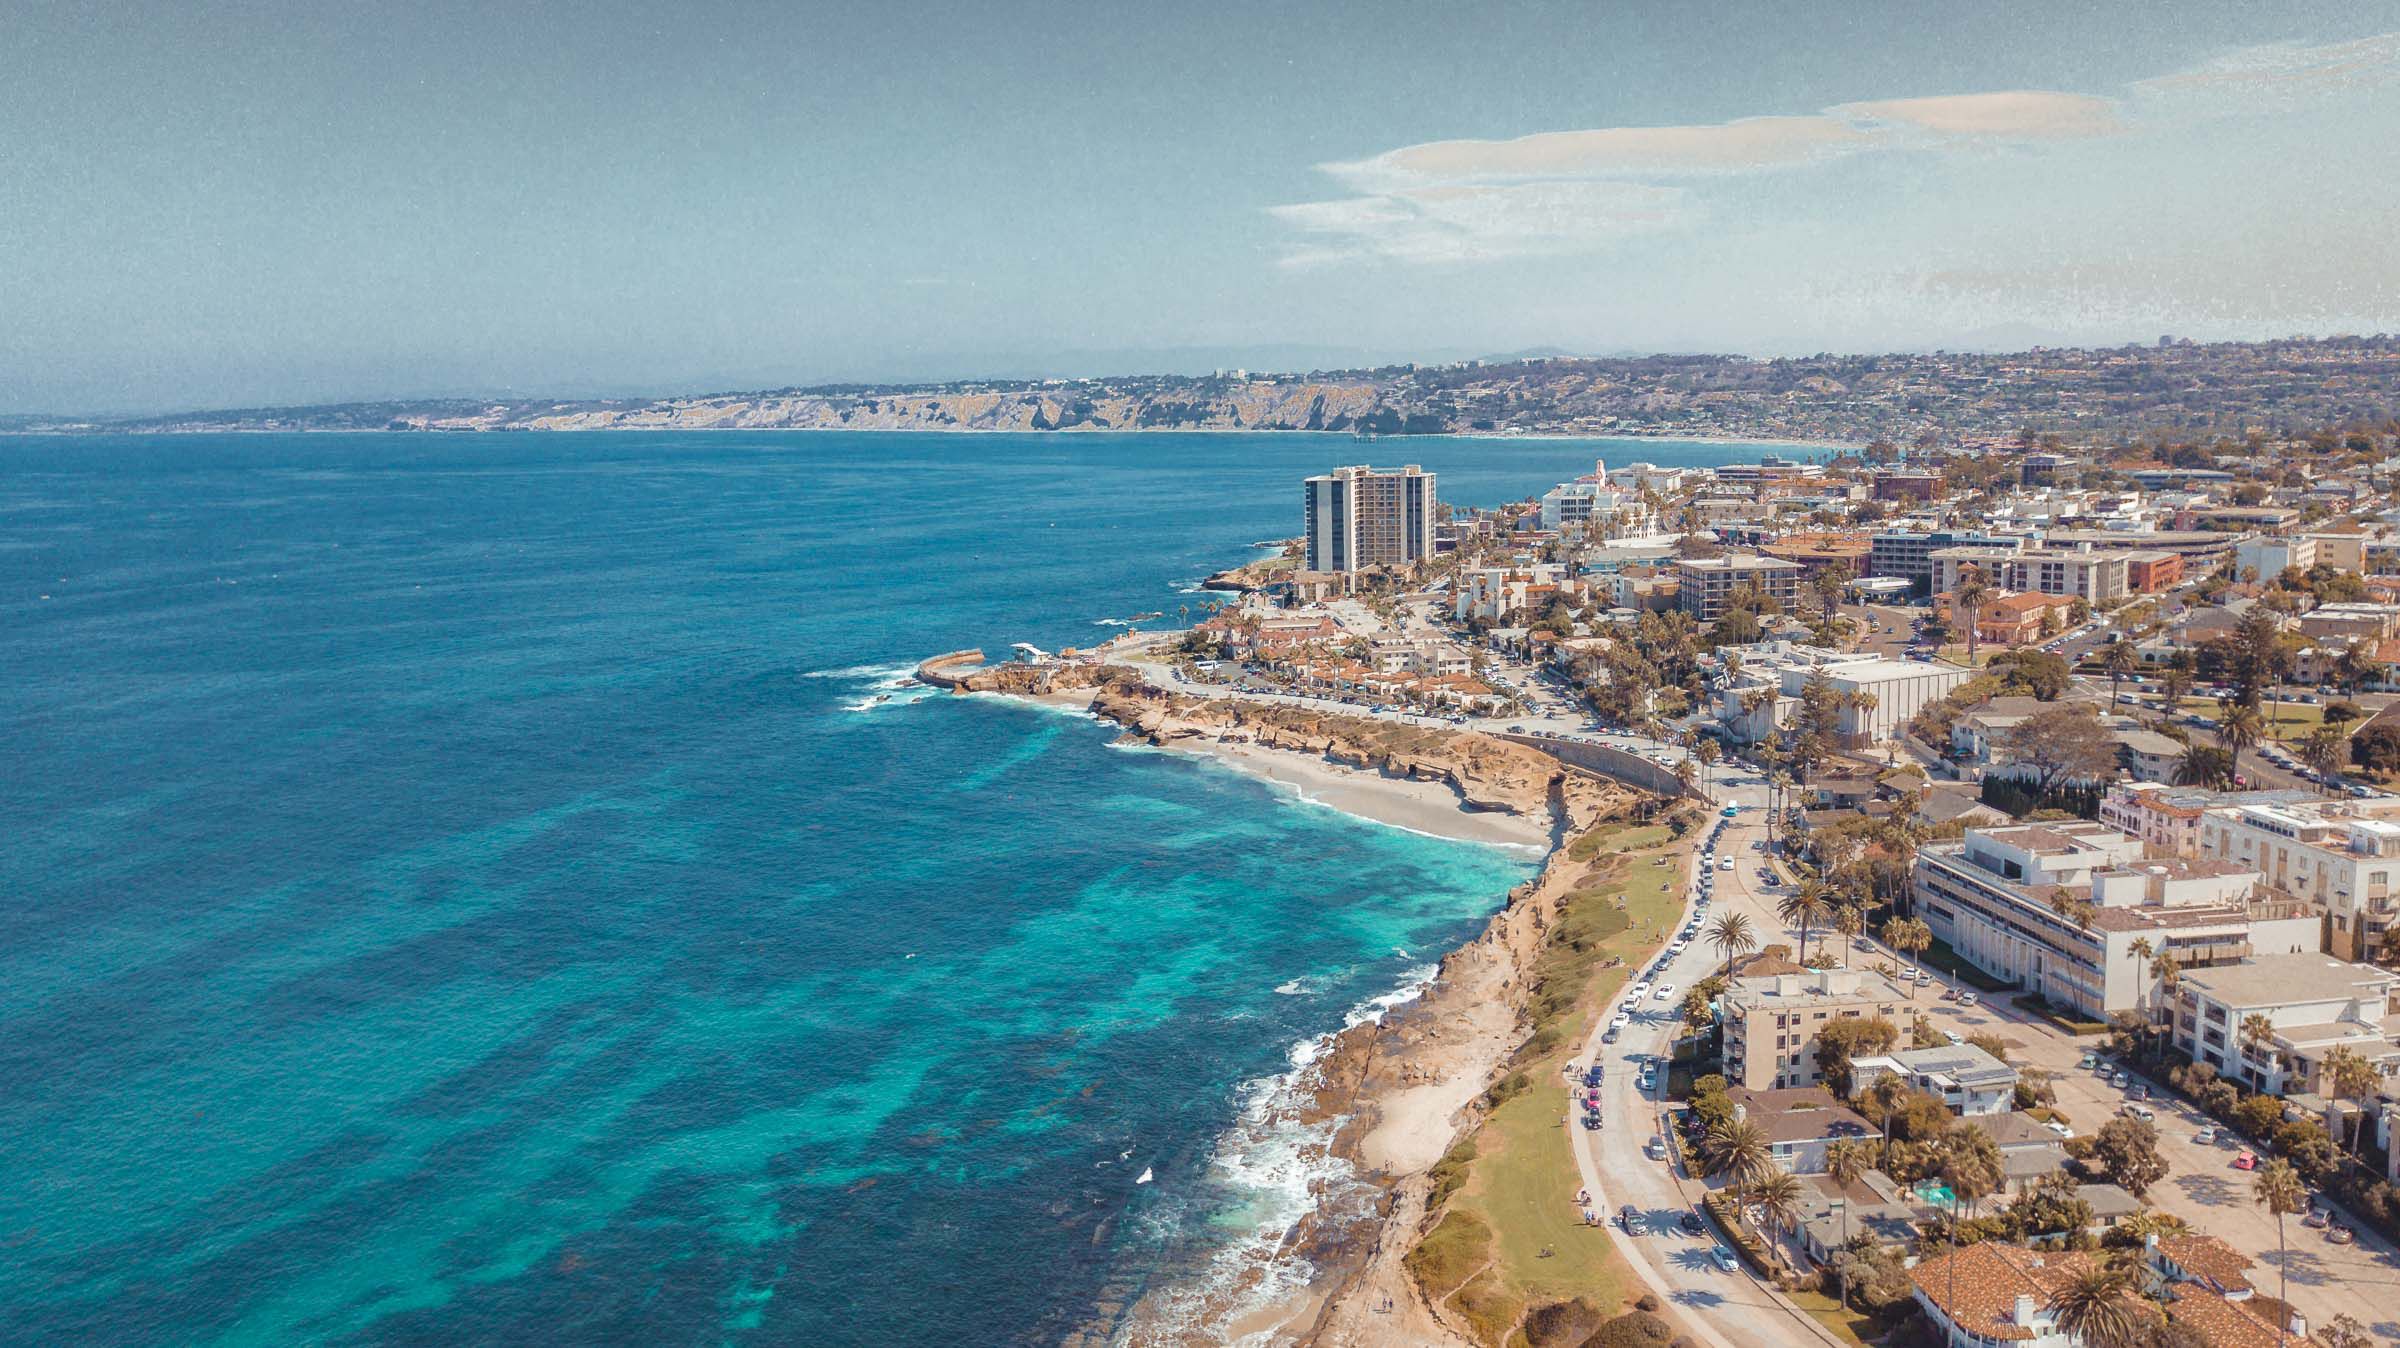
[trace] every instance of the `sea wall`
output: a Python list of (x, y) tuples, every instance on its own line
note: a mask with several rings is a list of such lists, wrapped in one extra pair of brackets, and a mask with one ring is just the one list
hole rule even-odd
[(1533, 749), (1560, 761), (1653, 794), (1707, 800), (1696, 785), (1688, 787), (1677, 778), (1673, 769), (1639, 755), (1607, 745), (1528, 734), (1495, 732), (1494, 737)]

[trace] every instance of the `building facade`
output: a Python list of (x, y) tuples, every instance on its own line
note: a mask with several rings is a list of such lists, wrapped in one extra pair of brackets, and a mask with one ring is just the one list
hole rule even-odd
[[(1920, 848), (1911, 877), (1919, 917), (1960, 957), (1995, 978), (2013, 983), (2092, 1021), (2148, 1006), (2156, 979), (2155, 956), (2171, 951), (2185, 970), (2235, 962), (2258, 954), (2315, 950), (2321, 922), (2306, 904), (2256, 899), (2257, 872), (2210, 861), (2145, 860), (2143, 843), (2098, 823), (2069, 821), (1968, 831), (1960, 841)], [(2135, 942), (2147, 942), (2150, 956), (2136, 954)]]
[(2400, 1076), (2400, 974), (2311, 952), (2262, 957), (2226, 967), (2185, 972), (2179, 980), (2173, 1003), (2173, 1041), (2192, 1061), (2207, 1063), (2228, 1079), (2269, 1094), (2334, 1094), (2324, 1070), (2325, 1059), (2339, 1046), (2367, 1060), (2387, 1084)]
[(1724, 1023), (1724, 1065), (1729, 1082), (1755, 1091), (1816, 1086), (1823, 1079), (1816, 1057), (1816, 1036), (1826, 1023), (1841, 1019), (1894, 1016), (1905, 997), (1899, 988), (1881, 974), (1862, 970), (1816, 970), (1736, 979), (1720, 1001)]
[(2400, 799), (2386, 797), (2373, 802), (2247, 803), (2211, 811), (2201, 824), (2200, 855), (2257, 869), (2270, 891), (2319, 904), (2327, 914), (2326, 950), (2343, 959), (2367, 959), (2379, 954), (2400, 915), (2400, 899), (2395, 898), (2395, 878), (2400, 876), (2400, 822), (2389, 816), (2400, 809)]
[(1679, 558), (1675, 565), (1680, 608), (1700, 623), (1714, 623), (1728, 610), (1730, 597), (1744, 586), (1752, 587), (1789, 609), (1798, 603), (1802, 568), (1793, 563), (1755, 555), (1729, 554), (1718, 558)]
[(1412, 464), (1399, 469), (1382, 470), (1352, 465), (1304, 480), (1305, 570), (1319, 572), (1349, 572), (1375, 567), (1405, 568), (1435, 556), (1436, 476)]

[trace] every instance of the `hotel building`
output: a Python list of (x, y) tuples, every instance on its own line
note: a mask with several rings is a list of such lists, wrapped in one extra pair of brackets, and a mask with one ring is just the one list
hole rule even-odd
[[(2264, 957), (2224, 967), (2185, 972), (2174, 997), (2174, 1043), (2194, 1061), (2208, 1063), (2227, 1078), (2268, 1094), (2334, 1094), (2322, 1071), (2325, 1058), (2337, 1047), (2346, 1047), (2372, 1064), (2388, 1083), (2400, 1073), (2400, 974), (2315, 953)], [(2244, 1041), (2243, 1024), (2251, 1015), (2262, 1015), (2272, 1028), (2267, 1036)]]
[(1412, 464), (1399, 469), (1381, 470), (1363, 466), (1345, 467), (1304, 480), (1305, 570), (1316, 572), (1350, 572), (1379, 566), (1404, 568), (1434, 556), (1435, 475)]
[[(2246, 867), (2204, 860), (2143, 860), (2144, 843), (2095, 822), (2064, 822), (1968, 831), (1961, 841), (1920, 848), (1911, 879), (1918, 915), (1958, 956), (1990, 975), (2035, 992), (2050, 1002), (2095, 1021), (2148, 1003), (2156, 955), (2171, 951), (2185, 970), (2230, 963), (2262, 953), (2315, 951), (2321, 922), (2309, 904), (2254, 899), (2257, 873)], [(2130, 947), (2146, 939), (2153, 955), (2140, 959)]]
[(1794, 563), (1754, 555), (1731, 554), (1712, 558), (1680, 559), (1675, 563), (1681, 610), (1703, 624), (1716, 622), (1727, 610), (1730, 595), (1747, 584), (1789, 609), (1798, 603), (1802, 568)]

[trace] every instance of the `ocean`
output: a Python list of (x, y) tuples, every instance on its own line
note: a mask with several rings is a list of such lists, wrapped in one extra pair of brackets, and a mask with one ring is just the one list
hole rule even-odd
[(1437, 470), (1443, 498), (1482, 504), (1524, 495), (1606, 458), (1690, 464), (1756, 459), (1760, 446), (1473, 439), (1358, 445), (1339, 435), (585, 434), (0, 438), (0, 1259), (0, 1341), (31, 1344), (1050, 1343), (1144, 1293), (1215, 1277), (1303, 1275), (1270, 1253), (1325, 1160), (1275, 1113), (1277, 1087), (1324, 1034), (1394, 998), (1479, 925), (1537, 858), (1352, 819), (1195, 757), (1113, 746), (1114, 731), (1080, 715), (906, 687), (905, 670), (939, 650), (1092, 644), (1143, 611), (1179, 618), (1203, 576), (1298, 528), (1299, 477), (1371, 455)]

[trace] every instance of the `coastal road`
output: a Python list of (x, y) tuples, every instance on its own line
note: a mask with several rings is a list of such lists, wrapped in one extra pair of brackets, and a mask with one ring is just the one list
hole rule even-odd
[[(1843, 1348), (1841, 1341), (1739, 1265), (1729, 1273), (1711, 1253), (1720, 1245), (1711, 1223), (1704, 1234), (1692, 1235), (1679, 1225), (1712, 1186), (1644, 1153), (1647, 1142), (1663, 1132), (1663, 1066), (1659, 1086), (1646, 1094), (1639, 1087), (1641, 1063), (1666, 1054), (1679, 1023), (1682, 994), (1719, 964), (1703, 942), (1696, 940), (1681, 955), (1663, 956), (1660, 977), (1674, 986), (1666, 1002), (1646, 991), (1616, 1045), (1601, 1043), (1607, 1020), (1600, 1020), (1577, 1065), (1601, 1060), (1607, 1070), (1603, 1090), (1605, 1127), (1597, 1133), (1583, 1130), (1578, 1112), (1568, 1118), (1580, 1179), (1628, 1260), (1653, 1290), (1684, 1312), (1682, 1320), (1715, 1348), (1756, 1348), (1763, 1344), (1823, 1344)], [(1771, 895), (1757, 880), (1765, 854), (1751, 846), (1764, 840), (1763, 788), (1733, 785), (1721, 793), (1724, 799), (1749, 806), (1720, 839), (1718, 856), (1735, 858), (1736, 869), (1718, 872), (1709, 918), (1725, 911), (1743, 911), (1763, 934), (1777, 930)], [(1649, 1228), (1645, 1235), (1630, 1236), (1614, 1217), (1626, 1203), (1641, 1211)], [(1695, 916), (1696, 885), (1686, 884), (1685, 924)]]

